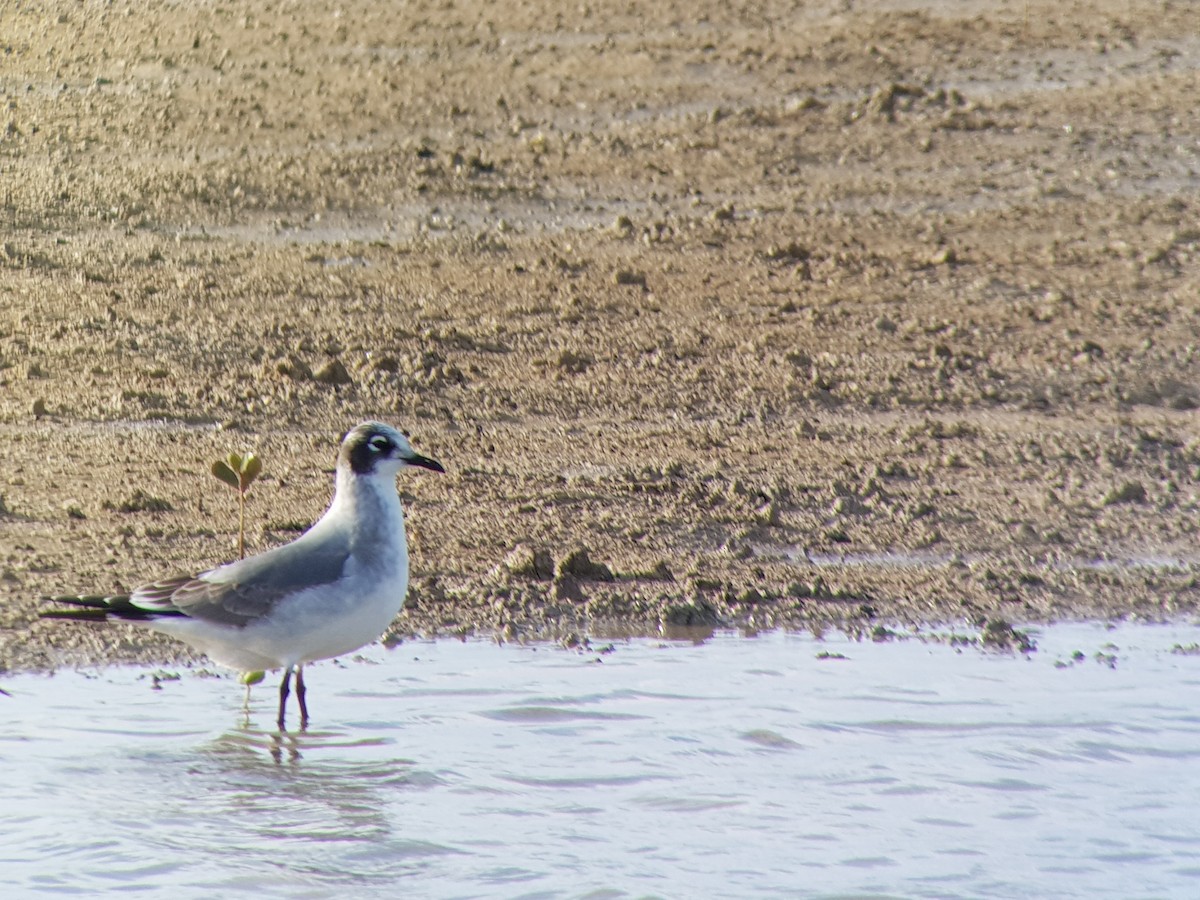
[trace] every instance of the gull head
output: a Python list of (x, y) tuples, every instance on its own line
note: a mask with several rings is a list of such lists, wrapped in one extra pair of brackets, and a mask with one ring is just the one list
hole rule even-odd
[(345, 435), (339, 452), (338, 467), (361, 477), (382, 476), (393, 478), (401, 470), (407, 467), (419, 467), (438, 472), (446, 471), (440, 463), (413, 450), (407, 438), (398, 430), (380, 422), (368, 421), (359, 424)]

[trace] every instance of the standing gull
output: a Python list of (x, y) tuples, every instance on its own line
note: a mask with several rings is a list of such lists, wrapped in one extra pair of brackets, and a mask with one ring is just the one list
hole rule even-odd
[(408, 553), (402, 507), (394, 479), (403, 468), (418, 467), (444, 473), (441, 463), (415, 452), (403, 434), (382, 422), (362, 422), (345, 436), (338, 455), (334, 498), (324, 516), (303, 535), (289, 544), (191, 576), (179, 576), (137, 587), (130, 595), (53, 598), (77, 608), (48, 610), (42, 616), (89, 621), (126, 620), (190, 643), (220, 664), (245, 672), (283, 669), (277, 725), (283, 730), (291, 680), (294, 672), (303, 729), (308, 721), (302, 666), (307, 663), (345, 654), (375, 640), (385, 631), (404, 604), (408, 581)]

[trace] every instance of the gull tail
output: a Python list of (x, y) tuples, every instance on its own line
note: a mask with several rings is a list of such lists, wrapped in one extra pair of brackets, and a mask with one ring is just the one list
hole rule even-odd
[(65, 619), (92, 622), (103, 622), (110, 618), (127, 621), (138, 621), (153, 618), (153, 614), (132, 604), (129, 595), (97, 595), (75, 596), (68, 595), (47, 598), (49, 602), (66, 605), (74, 608), (60, 608), (50, 609), (39, 612), (40, 618)]

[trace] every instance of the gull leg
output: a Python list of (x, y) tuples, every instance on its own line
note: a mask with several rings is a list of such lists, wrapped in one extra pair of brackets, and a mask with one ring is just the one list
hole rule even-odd
[(306, 704), (306, 689), (303, 677), (303, 665), (296, 666), (296, 688), (301, 714), (301, 731), (305, 730), (309, 720), (309, 716)]
[(285, 730), (285, 716), (286, 702), (290, 692), (290, 684), (292, 673), (292, 667), (286, 667), (283, 679), (280, 685), (279, 694), (280, 698), (277, 724), (280, 730)]

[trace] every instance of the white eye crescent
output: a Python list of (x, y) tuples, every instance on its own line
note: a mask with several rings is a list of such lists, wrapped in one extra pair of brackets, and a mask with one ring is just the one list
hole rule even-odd
[(386, 437), (378, 435), (371, 438), (368, 443), (372, 450), (378, 453), (386, 452), (391, 446), (391, 441)]

